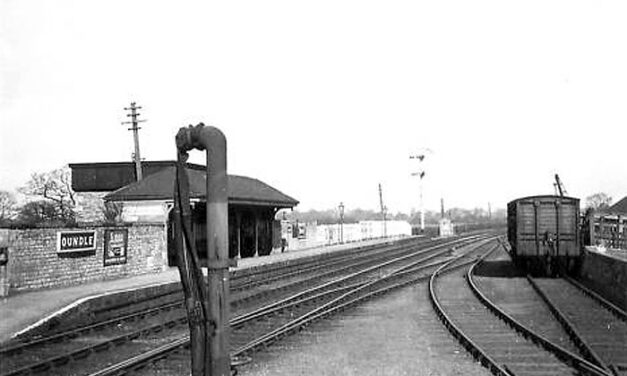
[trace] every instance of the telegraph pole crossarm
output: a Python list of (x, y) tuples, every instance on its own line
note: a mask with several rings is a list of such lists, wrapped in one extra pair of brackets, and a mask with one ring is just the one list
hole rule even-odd
[(125, 116), (132, 118), (131, 121), (123, 122), (121, 124), (130, 124), (133, 126), (127, 129), (133, 131), (134, 143), (134, 148), (133, 159), (135, 164), (136, 172), (136, 177), (137, 181), (141, 180), (143, 177), (141, 165), (141, 159), (139, 145), (139, 136), (138, 131), (142, 128), (138, 127), (138, 123), (147, 121), (145, 120), (139, 120), (137, 119), (140, 114), (136, 111), (142, 108), (141, 106), (137, 106), (135, 102), (131, 102), (130, 107), (125, 107), (124, 110), (131, 112)]

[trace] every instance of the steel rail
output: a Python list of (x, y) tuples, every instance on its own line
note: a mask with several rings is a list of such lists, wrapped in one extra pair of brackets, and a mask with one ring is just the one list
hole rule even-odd
[[(291, 276), (298, 276), (304, 272), (314, 272), (318, 270), (323, 270), (330, 265), (335, 265), (339, 262), (347, 262), (353, 260), (356, 256), (361, 257), (366, 253), (370, 256), (375, 256), (385, 252), (393, 252), (404, 248), (436, 244), (440, 241), (426, 238), (408, 238), (392, 242), (379, 243), (327, 253), (323, 259), (318, 256), (309, 256), (305, 258), (304, 262), (297, 260), (287, 260), (274, 264), (266, 264), (262, 273), (257, 273), (253, 271), (254, 267), (246, 270), (250, 272), (243, 273), (238, 270), (234, 271), (234, 275), (239, 276), (244, 276), (247, 278), (242, 278), (245, 282), (237, 284), (234, 289), (239, 290), (262, 284), (268, 284), (268, 281), (283, 280)], [(293, 269), (296, 262), (299, 266), (298, 270)]]
[[(187, 321), (187, 316), (181, 316), (174, 319), (112, 338), (93, 345), (84, 346), (70, 352), (56, 356), (50, 357), (31, 365), (21, 367), (3, 375), (4, 376), (11, 376), (23, 374), (38, 370), (44, 370), (59, 364), (64, 364), (72, 360), (82, 358), (88, 355), (108, 348), (111, 346), (116, 346), (137, 338), (160, 331), (164, 328), (170, 328), (175, 325), (184, 325)], [(439, 248), (469, 241), (467, 238), (462, 238), (446, 243), (420, 250), (419, 254), (427, 253)], [(416, 253), (408, 255), (402, 256), (395, 260), (383, 262), (379, 267), (411, 257), (416, 257)], [(377, 269), (376, 266), (368, 268), (364, 271), (354, 273), (349, 276), (353, 278), (358, 275)], [(333, 283), (325, 283), (322, 287), (332, 284)], [(341, 281), (349, 279), (346, 277), (339, 280)], [(407, 247), (408, 250), (416, 247)], [(320, 285), (316, 288), (320, 289)], [(41, 341), (47, 340), (43, 338)]]
[[(431, 275), (429, 282), (429, 295), (437, 315), (446, 327), (452, 334), (471, 354), (475, 359), (479, 360), (482, 365), (490, 370), (494, 374), (498, 376), (514, 376), (512, 372), (507, 369), (490, 356), (477, 344), (469, 337), (455, 324), (450, 316), (446, 313), (435, 292), (435, 282), (437, 277), (447, 266), (456, 260), (451, 260), (450, 262), (442, 266)], [(489, 250), (486, 255), (497, 249), (499, 244)]]
[[(89, 376), (103, 376), (124, 375), (137, 369), (144, 367), (148, 363), (157, 361), (171, 353), (179, 349), (189, 347), (189, 335), (168, 344), (159, 347), (142, 354), (137, 357), (125, 360), (106, 369), (101, 370), (95, 373), (90, 374)], [(312, 321), (326, 316), (334, 312), (348, 307), (360, 301), (359, 299), (355, 299), (337, 306), (310, 318)], [(410, 280), (396, 286), (390, 286), (386, 288), (372, 292), (368, 297), (378, 295), (383, 292), (388, 291), (394, 288), (406, 285), (410, 283), (427, 279), (429, 277), (420, 277), (414, 280)], [(244, 355), (244, 351), (236, 351), (231, 354), (232, 358)], [(283, 333), (277, 335), (285, 334), (296, 327), (291, 327)], [(352, 288), (357, 286), (350, 286), (347, 288)], [(361, 299), (366, 299), (367, 297)]]
[(551, 342), (531, 329), (525, 326), (501, 309), (484, 294), (481, 291), (473, 280), (474, 268), (485, 258), (482, 258), (469, 269), (466, 275), (466, 279), (472, 291), (483, 304), (498, 317), (505, 322), (522, 335), (541, 347), (557, 356), (561, 360), (584, 374), (599, 376), (612, 376), (606, 370), (586, 360)]
[[(72, 329), (66, 331), (24, 342), (14, 343), (10, 343), (6, 346), (0, 348), (0, 355), (6, 356), (25, 351), (26, 349), (52, 342), (58, 342), (67, 339), (75, 338), (82, 334), (95, 332), (125, 322), (137, 321), (147, 316), (177, 309), (183, 309), (183, 300), (179, 301), (165, 303), (158, 306), (141, 310), (118, 317)], [(398, 246), (389, 246), (389, 242), (382, 248), (378, 247), (377, 243), (371, 250), (375, 254), (369, 254), (365, 257), (375, 257), (384, 251), (397, 250), (406, 250), (423, 244), (423, 241), (417, 244), (409, 245), (405, 243)], [(334, 260), (328, 261), (325, 260), (324, 265), (331, 264), (339, 259), (347, 261), (355, 255), (345, 255), (338, 257), (329, 257)], [(181, 290), (176, 291), (172, 291), (162, 294), (158, 294), (157, 298), (173, 294), (182, 294)], [(303, 274), (300, 263), (296, 262), (299, 268), (299, 273)], [(306, 263), (315, 266), (316, 262), (311, 260)], [(244, 278), (246, 277), (243, 275), (235, 279)], [(460, 238), (460, 242), (468, 238)], [(116, 305), (115, 309), (124, 305)], [(288, 265), (293, 269), (295, 265)], [(141, 300), (142, 304), (146, 299)], [(248, 300), (245, 297), (243, 301)]]
[[(275, 302), (273, 302), (250, 313), (252, 315), (256, 315), (260, 312), (266, 311), (282, 305), (286, 302), (301, 298), (339, 283), (348, 281), (364, 274), (380, 269), (381, 267), (396, 263), (409, 257), (416, 257), (416, 255), (408, 255), (376, 265), (370, 267), (322, 284), (297, 293)], [(448, 249), (444, 249), (433, 254), (420, 259), (421, 262), (429, 260), (448, 252)], [(439, 248), (437, 245), (421, 251), (420, 255), (432, 251), (435, 249)]]
[[(326, 288), (351, 280), (358, 276), (367, 272), (375, 271), (384, 266), (406, 259), (408, 257), (404, 256), (389, 262), (385, 262), (371, 268), (355, 273), (293, 295), (279, 301), (267, 305), (247, 314), (238, 317), (237, 323), (248, 320), (248, 318), (254, 318), (259, 317), (303, 303), (313, 300), (318, 299), (323, 296), (350, 289), (357, 289), (371, 282), (368, 281), (364, 282), (357, 282), (352, 285), (340, 287), (332, 290), (323, 291)], [(423, 265), (423, 263), (448, 252), (449, 250), (445, 249), (437, 252), (414, 261), (411, 263), (388, 273), (383, 277), (416, 271), (442, 263), (440, 260), (429, 264)], [(424, 250), (419, 254), (427, 253), (429, 250)], [(381, 277), (377, 277), (376, 281), (381, 279)], [(316, 294), (310, 295), (319, 291), (322, 291)]]
[(468, 241), (465, 239), (460, 240), (456, 240), (450, 243), (440, 244), (421, 250), (417, 253), (410, 254), (398, 257), (388, 261), (380, 263), (339, 278), (302, 291), (278, 301), (273, 302), (263, 307), (259, 308), (250, 314), (257, 314), (265, 310), (270, 310), (277, 306), (283, 305), (285, 302), (294, 300), (322, 290), (339, 283), (348, 281), (361, 275), (376, 271), (386, 266), (390, 265), (431, 252), (440, 248), (444, 247), (445, 249), (424, 257), (416, 261), (416, 263), (421, 263), (429, 260), (449, 252), (451, 250), (445, 248), (453, 245), (457, 245), (461, 242)]
[(583, 338), (575, 327), (571, 322), (551, 300), (530, 275), (527, 275), (526, 278), (532, 287), (545, 303), (555, 318), (564, 329), (580, 352), (587, 359), (608, 373), (612, 371), (608, 367), (608, 366)]
[(617, 306), (612, 303), (597, 293), (590, 289), (571, 277), (565, 276), (564, 279), (576, 287), (585, 294), (589, 296), (595, 300), (603, 306), (609, 311), (613, 313), (616, 317), (623, 321), (627, 321), (627, 314), (624, 310)]
[[(290, 332), (311, 322), (316, 319), (347, 305), (354, 304), (352, 301), (340, 306), (334, 308), (333, 303), (339, 302), (356, 291), (350, 291), (337, 298), (319, 307), (264, 335), (259, 337), (234, 351), (231, 355), (235, 357), (241, 356), (246, 353), (259, 346), (265, 345)], [(189, 344), (189, 337), (187, 336), (168, 344), (164, 345), (158, 348), (111, 366), (90, 375), (91, 376), (122, 375), (135, 368), (142, 367), (146, 364), (156, 361), (165, 354), (176, 350)], [(370, 285), (384, 279), (393, 277), (395, 274), (408, 273), (413, 270), (405, 266), (373, 282), (357, 283), (354, 290), (364, 289), (365, 285)], [(433, 267), (440, 262), (435, 262), (423, 266), (424, 268)], [(242, 324), (236, 318), (233, 323)], [(275, 310), (284, 309), (281, 307), (274, 307)], [(415, 262), (423, 262), (426, 260), (422, 259)], [(272, 312), (271, 309), (266, 312)]]
[(278, 337), (291, 331), (296, 327), (300, 327), (305, 323), (310, 322), (311, 317), (315, 317), (331, 309), (348, 297), (357, 293), (364, 289), (389, 278), (391, 278), (414, 267), (418, 264), (434, 257), (431, 255), (415, 261), (411, 264), (400, 267), (376, 279), (366, 283), (324, 304), (284, 325), (241, 347), (233, 353), (237, 356), (243, 354), (261, 345), (269, 342)]

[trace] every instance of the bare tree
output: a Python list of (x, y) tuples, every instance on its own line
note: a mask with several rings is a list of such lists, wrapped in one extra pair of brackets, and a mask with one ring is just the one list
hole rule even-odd
[(2, 190), (0, 193), (0, 225), (5, 224), (12, 220), (16, 213), (16, 200), (13, 194), (7, 191)]
[(102, 208), (104, 219), (105, 224), (114, 224), (119, 223), (122, 221), (121, 217), (123, 209), (123, 204), (119, 202), (105, 202)]
[(594, 210), (601, 210), (609, 208), (609, 207), (613, 199), (605, 193), (601, 192), (600, 193), (596, 193), (587, 197), (586, 198), (586, 208), (590, 208)]
[(68, 166), (48, 172), (40, 173), (33, 173), (30, 179), (25, 186), (19, 189), (19, 191), (29, 196), (42, 197), (54, 203), (59, 217), (68, 220), (73, 220), (74, 216), (74, 208), (76, 204), (75, 194), (71, 187), (71, 172)]

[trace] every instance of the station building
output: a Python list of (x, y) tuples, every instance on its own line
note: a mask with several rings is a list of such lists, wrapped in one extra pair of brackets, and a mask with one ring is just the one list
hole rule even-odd
[[(167, 271), (176, 261), (173, 238), (172, 217), (175, 165), (173, 161), (144, 162), (142, 180), (137, 181), (133, 163), (89, 163), (71, 164), (72, 184), (75, 195), (78, 227), (59, 227), (0, 229), (0, 296), (7, 296), (11, 292), (75, 285)], [(294, 208), (298, 201), (263, 182), (249, 177), (228, 175), (229, 250), (231, 259), (266, 255), (281, 245), (280, 223), (274, 220), (277, 210)], [(187, 164), (193, 219), (192, 234), (198, 250), (206, 250), (206, 168), (200, 165)], [(116, 218), (104, 220), (103, 206), (115, 207)], [(202, 263), (206, 252), (198, 252)]]
[[(125, 223), (166, 223), (168, 259), (168, 266), (174, 265), (175, 258), (172, 210), (176, 169), (174, 161), (153, 161), (142, 163), (143, 180), (136, 180), (134, 163), (128, 162), (100, 163), (78, 163), (69, 165), (72, 171), (72, 187), (75, 192), (82, 194), (83, 216), (82, 220), (88, 222), (94, 203), (87, 203), (88, 199), (121, 204), (121, 221)], [(280, 222), (274, 219), (278, 210), (291, 209), (298, 204), (297, 200), (259, 180), (244, 176), (228, 175), (229, 252), (231, 258), (243, 258), (270, 254), (273, 248), (279, 248), (281, 243)], [(206, 168), (202, 165), (187, 163), (186, 167), (189, 180), (190, 196), (192, 203), (192, 232), (195, 238), (197, 249), (202, 250), (206, 248)]]
[(590, 229), (591, 230), (589, 243), (592, 245), (601, 246), (608, 248), (627, 250), (627, 196), (610, 207), (593, 214), (593, 223)]

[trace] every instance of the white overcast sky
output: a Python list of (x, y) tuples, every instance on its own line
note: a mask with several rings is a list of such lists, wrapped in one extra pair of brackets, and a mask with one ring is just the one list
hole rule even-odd
[[(618, 200), (627, 194), (627, 1), (578, 0), (484, 1), (394, 1), (161, 1), (0, 1), (0, 189), (12, 190), (24, 184), (32, 172), (43, 172), (70, 163), (131, 160), (132, 134), (120, 122), (126, 120), (123, 108), (135, 100), (142, 106), (141, 156), (151, 161), (175, 158), (174, 135), (179, 127), (202, 122), (219, 127), (227, 135), (229, 172), (257, 178), (300, 200), (299, 210), (333, 208), (342, 200), (347, 207), (378, 208), (378, 182), (383, 184), (385, 202), (392, 212), (418, 207), (418, 180), (409, 175), (420, 167), (408, 157), (422, 148), (434, 150), (425, 160), (425, 207), (437, 210), (442, 196), (447, 207), (504, 207), (509, 200), (522, 196), (553, 193), (553, 174), (559, 173), (570, 195), (582, 198), (601, 191)], [(204, 154), (196, 151), (191, 161), (203, 162)]]

